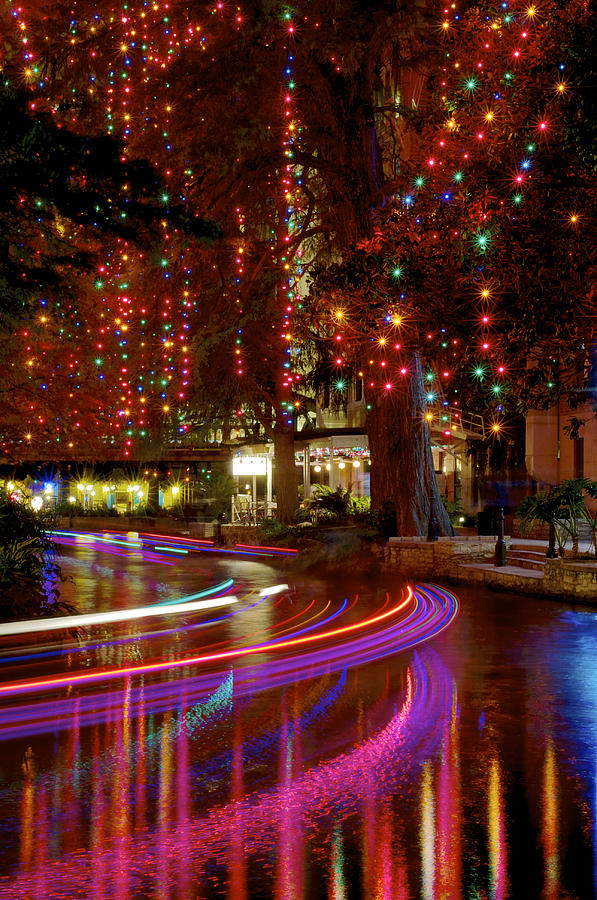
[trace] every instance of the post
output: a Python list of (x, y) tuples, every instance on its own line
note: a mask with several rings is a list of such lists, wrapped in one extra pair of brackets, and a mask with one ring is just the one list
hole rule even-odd
[(497, 538), (495, 546), (495, 558), (494, 562), (496, 567), (504, 567), (507, 563), (507, 550), (504, 538), (504, 511), (502, 507), (498, 508), (497, 529)]
[(306, 443), (304, 451), (303, 468), (303, 484), (304, 486), (303, 499), (308, 499), (311, 495), (310, 465), (310, 444)]
[(546, 554), (546, 558), (557, 558), (556, 541), (555, 528), (555, 524), (553, 521), (549, 523), (549, 541), (548, 548)]
[(272, 458), (269, 451), (266, 458), (266, 517), (272, 516), (272, 500), (273, 496), (272, 487), (273, 482), (272, 473)]
[(332, 491), (336, 490), (336, 475), (334, 467), (334, 449), (333, 445), (328, 448), (329, 456), (329, 463), (330, 467), (329, 474), (329, 486)]

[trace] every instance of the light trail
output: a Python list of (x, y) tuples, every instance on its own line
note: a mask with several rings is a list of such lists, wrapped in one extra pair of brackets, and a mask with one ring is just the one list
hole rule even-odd
[(238, 598), (234, 596), (227, 596), (221, 598), (160, 606), (139, 607), (135, 609), (121, 610), (115, 610), (102, 613), (94, 613), (78, 615), (4, 623), (0, 624), (0, 637), (12, 635), (38, 633), (60, 630), (68, 630), (79, 627), (86, 627), (180, 613), (188, 613), (230, 605), (238, 602)]
[[(181, 690), (187, 699), (197, 701), (214, 691), (227, 673), (234, 673), (234, 698), (251, 697), (260, 691), (287, 686), (392, 656), (421, 645), (435, 637), (451, 624), (458, 612), (458, 600), (452, 593), (434, 585), (416, 585), (410, 597), (388, 610), (388, 595), (376, 614), (363, 621), (305, 636), (309, 632), (355, 610), (359, 598), (347, 605), (347, 601), (323, 621), (317, 621), (329, 606), (314, 614), (314, 599), (279, 623), (267, 642), (228, 650), (229, 640), (211, 645), (202, 656), (107, 671), (110, 679), (122, 677), (126, 680), (127, 706), (132, 716), (150, 708), (155, 712), (171, 708), (174, 696)], [(0, 710), (0, 740), (15, 736), (39, 734), (68, 728), (73, 717), (88, 724), (104, 721), (121, 707), (123, 689), (93, 692), (68, 692), (67, 696), (48, 699), (24, 701), (24, 695), (90, 681), (101, 682), (106, 672), (71, 673), (63, 678), (28, 680), (0, 687), (0, 696), (6, 695), (6, 702)], [(168, 671), (172, 664), (181, 671), (181, 678), (146, 682), (143, 673), (159, 670)], [(193, 661), (202, 658), (217, 659), (224, 662), (220, 666), (192, 674)], [(284, 635), (294, 621), (289, 640)], [(328, 639), (323, 647), (316, 642), (322, 639)], [(77, 678), (78, 674), (91, 675), (91, 678)], [(253, 636), (245, 633), (241, 641)], [(226, 652), (215, 653), (222, 646)]]
[[(236, 544), (234, 548), (215, 546), (213, 541), (143, 532), (132, 532), (130, 537), (125, 538), (124, 533), (114, 532), (104, 532), (100, 533), (57, 530), (53, 534), (54, 539), (60, 543), (76, 546), (81, 543), (88, 545), (98, 544), (97, 550), (121, 547), (139, 552), (147, 559), (158, 560), (161, 554), (175, 553), (184, 556), (192, 552), (211, 552), (225, 555), (256, 556), (272, 556), (294, 557), (299, 551), (290, 548), (256, 545)], [(161, 541), (161, 545), (155, 545), (156, 538)]]
[[(188, 667), (239, 662), (256, 654), (275, 653), (277, 662), (285, 673), (302, 669), (307, 666), (353, 664), (367, 658), (374, 659), (412, 647), (436, 635), (451, 623), (458, 611), (458, 601), (454, 595), (437, 586), (427, 585), (406, 589), (406, 597), (389, 609), (350, 624), (305, 635), (295, 635), (287, 638), (274, 637), (253, 645), (167, 660), (149, 662), (144, 664), (14, 682), (0, 686), (0, 696), (5, 696), (49, 690), (66, 686), (84, 685), (126, 677), (133, 677)], [(300, 656), (285, 656), (280, 660), (280, 651), (291, 651), (300, 648)], [(322, 650), (316, 649), (323, 641), (329, 644)], [(356, 639), (344, 640), (356, 634)], [(150, 607), (151, 612), (155, 614), (155, 607)], [(270, 666), (270, 675), (275, 674)]]

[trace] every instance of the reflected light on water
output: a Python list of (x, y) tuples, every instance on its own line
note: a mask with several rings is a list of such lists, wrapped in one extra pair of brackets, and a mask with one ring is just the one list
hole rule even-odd
[[(68, 822), (81, 831), (89, 798), (91, 802), (91, 831), (88, 851), (65, 842), (52, 865), (52, 882), (62, 897), (83, 892), (95, 897), (104, 889), (108, 896), (127, 897), (149, 881), (156, 884), (159, 896), (178, 896), (173, 887), (197, 880), (210, 859), (219, 858), (230, 872), (230, 891), (242, 898), (244, 889), (243, 858), (270, 854), (277, 847), (274, 897), (305, 897), (304, 847), (321, 828), (321, 817), (334, 812), (345, 820), (371, 805), (370, 879), (380, 897), (390, 896), (396, 876), (394, 869), (394, 814), (390, 800), (402, 777), (437, 745), (449, 723), (452, 706), (451, 679), (437, 656), (430, 649), (415, 659), (407, 674), (402, 698), (386, 696), (379, 709), (398, 703), (388, 721), (356, 745), (306, 769), (302, 757), (301, 723), (308, 720), (298, 706), (284, 706), (278, 740), (278, 775), (274, 786), (246, 795), (243, 789), (243, 770), (250, 763), (254, 743), (242, 744), (235, 724), (236, 744), (231, 755), (232, 794), (203, 813), (192, 812), (185, 804), (197, 789), (195, 766), (189, 753), (184, 700), (178, 712), (165, 712), (159, 732), (159, 741), (137, 729), (134, 741), (128, 713), (128, 686), (122, 692), (122, 716), (94, 729), (92, 768), (77, 764), (80, 754), (77, 737), (68, 737), (65, 764), (71, 764), (68, 787), (59, 777), (47, 783), (54, 796), (53, 821)], [(13, 881), (0, 880), (0, 896), (18, 896), (32, 874), (30, 864), (25, 865), (32, 833), (38, 834), (41, 792), (45, 788), (46, 778), (36, 786), (32, 782), (23, 795), (23, 810), (28, 810), (21, 829), (21, 866)], [(143, 804), (143, 766), (157, 769), (156, 823), (154, 829), (145, 826), (138, 806)], [(213, 770), (220, 782), (228, 780), (227, 770)], [(90, 794), (84, 787), (90, 775)], [(336, 878), (339, 891), (343, 878)]]
[(488, 829), (489, 849), (490, 891), (491, 900), (504, 900), (507, 896), (507, 852), (505, 836), (504, 808), (503, 803), (500, 765), (498, 760), (495, 756), (490, 764), (488, 795)]
[(560, 896), (559, 879), (558, 822), (558, 785), (555, 754), (553, 740), (549, 737), (545, 749), (545, 758), (543, 768), (542, 803), (542, 841), (545, 873), (544, 900), (556, 900)]
[[(463, 591), (464, 615), (456, 619), (457, 601), (433, 586), (418, 586), (405, 604), (394, 583), (356, 597), (351, 585), (282, 584), (284, 576), (252, 561), (176, 583), (175, 597), (233, 577), (236, 586), (259, 574), (227, 619), (170, 629), (114, 647), (94, 644), (77, 654), (26, 663), (10, 677), (43, 682), (42, 691), (3, 696), (0, 716), (3, 757), (0, 803), (0, 898), (88, 897), (92, 900), (160, 897), (167, 900), (275, 898), (279, 900), (448, 900), (591, 897), (594, 781), (597, 731), (591, 666), (597, 639), (597, 624), (580, 612), (560, 623), (556, 606)], [(129, 561), (130, 607), (137, 606), (152, 582), (135, 583), (142, 564)], [(119, 670), (119, 678), (88, 684), (68, 679), (99, 667)], [(107, 609), (124, 583), (101, 576), (103, 607)], [(52, 671), (65, 675), (65, 683), (50, 689), (44, 679)], [(583, 678), (569, 676), (583, 650)], [(138, 668), (155, 660), (164, 665), (157, 673)], [(162, 585), (155, 598), (173, 596), (173, 585)], [(211, 668), (192, 664), (199, 657), (212, 657)], [(163, 567), (146, 570), (163, 581)]]

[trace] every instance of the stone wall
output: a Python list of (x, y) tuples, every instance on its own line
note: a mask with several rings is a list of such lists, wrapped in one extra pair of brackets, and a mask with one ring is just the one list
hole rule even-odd
[(495, 536), (459, 536), (442, 538), (434, 542), (428, 541), (424, 538), (408, 538), (398, 537), (389, 539), (389, 565), (408, 576), (421, 578), (456, 577), (457, 573), (456, 568), (459, 563), (468, 562), (493, 560), (496, 540)]
[(563, 596), (587, 599), (597, 602), (597, 562), (566, 559), (548, 559), (545, 563), (545, 572), (543, 581), (546, 593)]
[(259, 529), (259, 525), (246, 525), (226, 524), (222, 526), (222, 533), (223, 543), (227, 546), (235, 546), (237, 543), (257, 545), (259, 543), (257, 539), (257, 533)]
[(146, 531), (166, 535), (171, 535), (189, 534), (189, 523), (185, 520), (177, 520), (165, 517), (161, 517), (91, 516), (65, 517), (58, 518), (58, 528), (64, 530), (96, 532), (106, 531), (127, 533), (132, 532), (136, 533)]
[(530, 570), (525, 572), (508, 567), (497, 567), (493, 565), (495, 546), (495, 537), (468, 537), (460, 536), (455, 538), (441, 538), (436, 542), (429, 542), (422, 538), (390, 538), (389, 543), (389, 566), (409, 578), (425, 580), (443, 579), (472, 584), (481, 584), (493, 589), (583, 601), (597, 604), (597, 560), (546, 559), (543, 574)]
[(543, 577), (526, 575), (491, 566), (469, 566), (465, 565), (458, 567), (457, 580), (467, 583), (478, 583), (494, 589), (553, 597), (554, 599), (571, 600), (575, 599), (584, 602), (597, 603), (597, 563), (562, 559), (546, 559)]
[(534, 522), (532, 526), (523, 529), (520, 521), (516, 516), (512, 516), (512, 522), (511, 533), (513, 537), (536, 540), (549, 540), (549, 526), (541, 522)]

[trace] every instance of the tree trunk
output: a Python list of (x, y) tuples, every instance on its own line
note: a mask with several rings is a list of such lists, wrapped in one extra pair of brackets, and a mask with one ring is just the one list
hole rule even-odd
[(367, 429), (371, 458), (371, 507), (380, 510), (385, 519), (395, 518), (395, 533), (402, 536), (427, 536), (434, 516), (439, 535), (451, 535), (453, 530), (440, 496), (433, 464), (429, 427), (425, 419), (424, 384), (420, 357), (416, 354), (407, 378), (384, 396), (368, 397), (371, 408), (367, 416)]
[(276, 517), (279, 521), (286, 524), (290, 523), (293, 519), (299, 504), (294, 449), (294, 427), (279, 420), (274, 427), (274, 480), (277, 506)]

